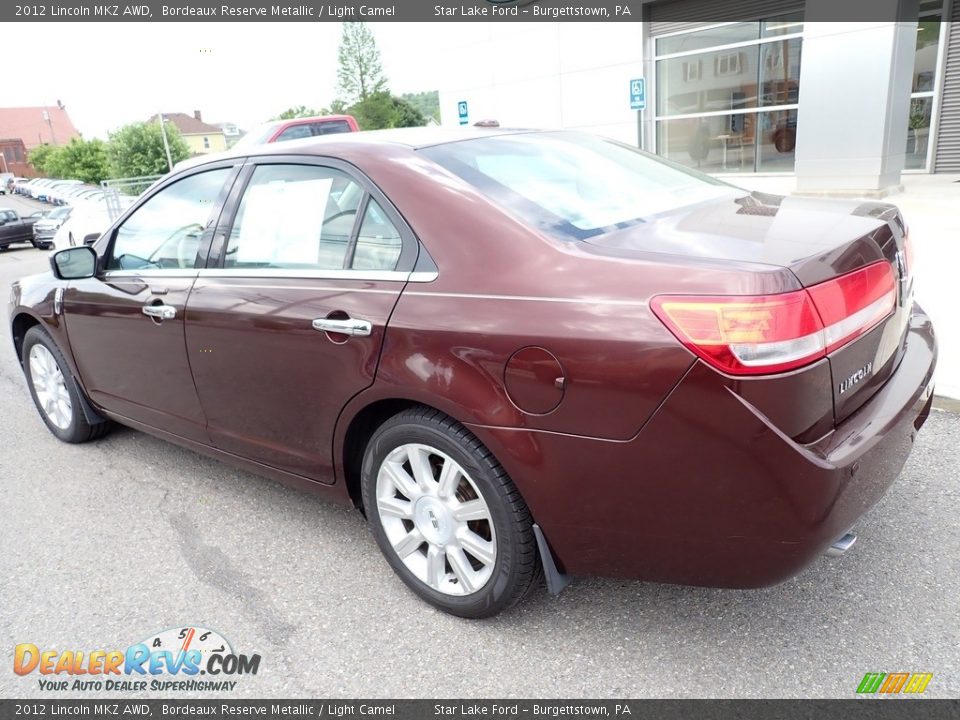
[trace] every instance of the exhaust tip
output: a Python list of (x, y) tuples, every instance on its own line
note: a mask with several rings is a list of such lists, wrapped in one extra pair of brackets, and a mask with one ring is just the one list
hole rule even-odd
[(857, 541), (857, 536), (852, 532), (848, 532), (831, 545), (826, 552), (826, 555), (830, 557), (839, 557), (848, 551)]

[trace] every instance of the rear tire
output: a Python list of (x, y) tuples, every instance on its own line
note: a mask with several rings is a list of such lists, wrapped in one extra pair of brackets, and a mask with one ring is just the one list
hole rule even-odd
[(38, 325), (28, 330), (24, 337), (21, 359), (30, 392), (42, 420), (57, 438), (68, 443), (83, 443), (103, 436), (109, 431), (111, 423), (103, 422), (91, 425), (84, 415), (79, 389), (60, 350), (47, 332)]
[(441, 610), (463, 618), (485, 618), (506, 610), (524, 598), (539, 580), (541, 569), (530, 511), (506, 472), (493, 456), (467, 428), (437, 411), (416, 407), (396, 415), (375, 431), (367, 446), (362, 467), (362, 498), (372, 533), (391, 567), (418, 596)]

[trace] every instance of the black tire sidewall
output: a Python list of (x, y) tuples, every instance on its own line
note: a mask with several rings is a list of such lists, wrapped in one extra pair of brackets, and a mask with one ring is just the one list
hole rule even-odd
[[(63, 355), (51, 337), (39, 327), (35, 326), (26, 333), (23, 344), (21, 359), (30, 394), (41, 418), (51, 432), (62, 441), (74, 443), (83, 439), (90, 430), (84, 417), (78, 388)], [(65, 429), (60, 428), (51, 422), (39, 401), (34, 387), (29, 359), (31, 349), (38, 344), (44, 346), (53, 356), (64, 378), (64, 383), (71, 400), (71, 424)]]
[[(480, 452), (470, 452), (469, 445), (451, 433), (448, 427), (432, 418), (414, 420), (397, 418), (388, 422), (375, 433), (368, 444), (362, 466), (362, 487), (364, 506), (374, 536), (386, 560), (407, 586), (429, 603), (449, 613), (466, 618), (488, 617), (513, 603), (515, 585), (519, 580), (516, 549), (519, 542), (518, 529), (503, 499), (501, 487), (497, 480), (495, 461), (480, 448)], [(414, 576), (398, 556), (387, 538), (381, 523), (376, 501), (376, 483), (378, 470), (384, 459), (397, 447), (409, 443), (428, 445), (451, 457), (467, 472), (489, 507), (497, 541), (497, 557), (492, 575), (480, 590), (465, 596), (451, 596), (434, 590)]]

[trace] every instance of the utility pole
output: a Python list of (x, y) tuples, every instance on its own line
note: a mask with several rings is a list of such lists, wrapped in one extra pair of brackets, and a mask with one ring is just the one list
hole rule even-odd
[(165, 120), (162, 113), (158, 113), (164, 148), (168, 164), (168, 170), (172, 172), (173, 166), (171, 154), (165, 129)]

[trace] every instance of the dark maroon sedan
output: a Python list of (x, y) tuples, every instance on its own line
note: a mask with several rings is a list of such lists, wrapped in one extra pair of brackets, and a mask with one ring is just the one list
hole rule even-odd
[(474, 618), (494, 614), (520, 600), (545, 572), (550, 591), (559, 591), (568, 576), (598, 574), (665, 582), (734, 587), (763, 586), (790, 578), (823, 552), (849, 547), (852, 527), (896, 478), (929, 411), (937, 346), (929, 318), (913, 301), (908, 232), (896, 207), (874, 202), (843, 202), (752, 194), (614, 142), (569, 132), (411, 130), (334, 136), (203, 158), (158, 183), (99, 239), (52, 255), (52, 273), (26, 278), (12, 288), (12, 335), (40, 416), (55, 435), (66, 442), (90, 441), (116, 421), (363, 510), (390, 565), (419, 596), (450, 613)]

